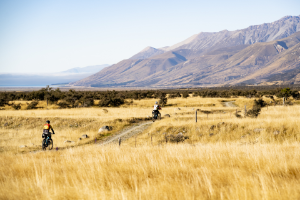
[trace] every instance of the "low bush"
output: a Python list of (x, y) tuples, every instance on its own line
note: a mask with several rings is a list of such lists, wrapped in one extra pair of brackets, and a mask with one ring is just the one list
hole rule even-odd
[(67, 102), (63, 101), (62, 101), (57, 104), (60, 108), (69, 108), (69, 104)]
[(257, 99), (259, 100), (254, 100), (254, 104), (253, 108), (247, 111), (246, 116), (250, 117), (255, 118), (260, 114), (261, 108), (266, 106), (268, 104), (262, 99)]
[(13, 107), (16, 111), (17, 110), (21, 109), (21, 104), (20, 103), (18, 104), (12, 104), (12, 109)]
[(38, 101), (33, 101), (29, 104), (28, 105), (26, 109), (28, 110), (31, 109), (35, 109), (38, 107), (36, 107), (38, 103)]

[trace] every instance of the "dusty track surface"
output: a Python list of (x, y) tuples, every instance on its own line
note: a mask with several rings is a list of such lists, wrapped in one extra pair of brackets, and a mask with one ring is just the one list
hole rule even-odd
[(229, 101), (227, 102), (223, 102), (223, 105), (226, 107), (238, 107), (233, 103), (236, 101)]
[(112, 143), (118, 143), (119, 137), (123, 141), (139, 133), (144, 131), (147, 128), (154, 122), (150, 121), (148, 122), (144, 122), (136, 125), (126, 130), (126, 129), (122, 131), (122, 132), (107, 139), (98, 144), (100, 146)]
[[(123, 141), (137, 134), (142, 132), (150, 126), (153, 122), (151, 121), (146, 121), (148, 122), (143, 122), (127, 128), (121, 131), (121, 132), (106, 139), (97, 144), (98, 145), (100, 146), (105, 145), (112, 143), (118, 143), (118, 140), (121, 136), (122, 141)], [(57, 149), (53, 148), (52, 150), (47, 150), (45, 151), (41, 150), (41, 149), (29, 152), (30, 153), (36, 153), (43, 152), (54, 151)]]

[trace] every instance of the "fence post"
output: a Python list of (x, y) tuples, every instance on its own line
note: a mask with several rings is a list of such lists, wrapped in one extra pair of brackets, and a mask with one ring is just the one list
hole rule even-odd
[(197, 109), (195, 112), (195, 121), (197, 124)]
[(246, 105), (245, 106), (245, 118), (247, 113)]
[(283, 96), (283, 107), (285, 104), (285, 98)]
[(119, 146), (121, 146), (121, 137), (119, 137)]

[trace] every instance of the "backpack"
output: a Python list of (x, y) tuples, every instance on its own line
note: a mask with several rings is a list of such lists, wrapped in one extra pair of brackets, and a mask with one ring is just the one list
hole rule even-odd
[(50, 130), (50, 124), (45, 124), (43, 129)]
[(45, 124), (43, 128), (43, 132), (44, 134), (48, 134), (51, 126), (49, 125), (51, 124)]

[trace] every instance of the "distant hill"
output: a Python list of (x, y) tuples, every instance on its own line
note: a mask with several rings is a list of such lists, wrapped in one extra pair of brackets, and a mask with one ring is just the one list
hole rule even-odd
[(98, 65), (83, 67), (78, 67), (67, 70), (62, 72), (63, 73), (96, 73), (109, 66), (108, 64), (104, 64), (102, 65)]
[(3, 86), (42, 86), (56, 84), (67, 84), (71, 82), (77, 81), (81, 79), (85, 78), (97, 72), (101, 71), (101, 70), (110, 65), (104, 64), (106, 65), (101, 65), (91, 66), (79, 68), (73, 68), (62, 72), (52, 73), (48, 73), (46, 77), (44, 74), (7, 74), (9, 73), (4, 74), (0, 74), (0, 87)]
[(275, 84), (269, 81), (280, 79), (280, 74), (285, 73), (291, 73), (297, 78), (296, 71), (289, 71), (297, 68), (300, 56), (297, 48), (299, 44), (300, 16), (286, 16), (275, 22), (252, 26), (244, 29), (233, 31), (224, 30), (219, 32), (209, 33), (202, 32), (170, 47), (158, 48), (148, 47), (137, 54), (128, 59), (106, 68), (99, 72), (91, 76), (71, 84), (71, 85), (82, 86), (107, 87), (115, 86), (138, 87), (179, 87), (208, 86), (228, 84), (251, 84), (256, 83)]

